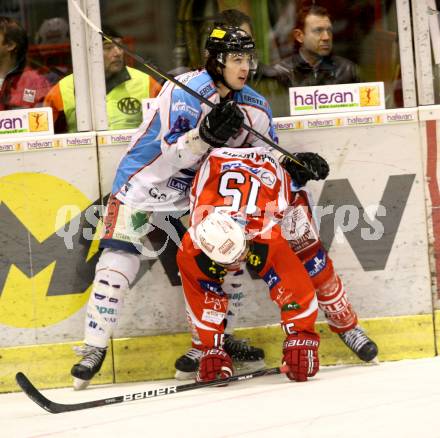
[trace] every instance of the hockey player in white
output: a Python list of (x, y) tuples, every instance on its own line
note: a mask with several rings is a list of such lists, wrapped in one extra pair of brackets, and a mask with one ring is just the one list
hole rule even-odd
[[(148, 221), (166, 230), (168, 222), (159, 220), (169, 213), (184, 212), (188, 210), (188, 192), (197, 168), (210, 148), (223, 146), (236, 147), (268, 146), (263, 142), (242, 128), (243, 122), (251, 126), (264, 136), (276, 141), (270, 107), (265, 99), (245, 84), (250, 70), (256, 67), (253, 39), (240, 29), (232, 27), (215, 27), (207, 41), (208, 56), (204, 69), (181, 75), (176, 79), (217, 105), (212, 109), (173, 83), (167, 81), (159, 94), (157, 109), (152, 109), (134, 137), (118, 168), (104, 219), (104, 230), (101, 240), (101, 246), (104, 250), (98, 262), (92, 290), (87, 307), (85, 326), (85, 345), (77, 350), (83, 358), (72, 367), (71, 373), (74, 378), (74, 388), (83, 390), (100, 369), (106, 354), (106, 349), (121, 312), (124, 297), (135, 278), (140, 266), (139, 254), (143, 249), (142, 242), (148, 230)], [(171, 226), (168, 232), (176, 234)]]

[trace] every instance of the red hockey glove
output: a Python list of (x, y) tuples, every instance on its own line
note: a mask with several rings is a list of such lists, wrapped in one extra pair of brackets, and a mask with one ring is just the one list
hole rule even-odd
[(289, 366), (290, 370), (286, 375), (290, 380), (301, 381), (306, 381), (308, 377), (314, 376), (319, 371), (319, 360), (318, 355), (319, 339), (318, 335), (302, 332), (289, 335), (284, 342), (283, 349), (283, 363)]
[(222, 349), (217, 348), (213, 348), (204, 351), (200, 360), (199, 369), (196, 377), (196, 381), (201, 382), (214, 380), (219, 378), (224, 379), (232, 376), (232, 361), (229, 355)]

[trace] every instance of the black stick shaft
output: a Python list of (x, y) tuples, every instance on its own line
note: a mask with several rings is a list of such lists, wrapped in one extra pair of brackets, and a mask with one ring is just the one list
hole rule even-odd
[(52, 401), (46, 398), (21, 371), (16, 374), (16, 381), (26, 395), (38, 405), (52, 414), (81, 410), (110, 405), (126, 402), (146, 399), (198, 389), (240, 381), (249, 380), (257, 377), (280, 374), (288, 371), (288, 367), (282, 366), (283, 367), (266, 369), (250, 373), (238, 375), (225, 379), (218, 379), (208, 382), (192, 383), (175, 386), (167, 386), (139, 392), (132, 393), (96, 400), (79, 403), (69, 404), (63, 404)]

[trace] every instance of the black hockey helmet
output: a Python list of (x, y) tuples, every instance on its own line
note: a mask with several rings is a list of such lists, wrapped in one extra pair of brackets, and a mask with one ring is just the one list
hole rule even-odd
[(232, 52), (253, 52), (255, 49), (255, 44), (251, 36), (238, 27), (225, 25), (216, 25), (212, 30), (206, 41), (205, 48), (210, 55), (215, 55), (219, 53)]
[(255, 44), (251, 36), (239, 27), (220, 24), (214, 26), (208, 37), (205, 47), (207, 56), (205, 67), (215, 83), (221, 82), (233, 91), (231, 85), (226, 82), (223, 75), (223, 69), (226, 65), (229, 56), (238, 57), (245, 56), (248, 58), (250, 71), (255, 71), (257, 67), (257, 57), (255, 51)]

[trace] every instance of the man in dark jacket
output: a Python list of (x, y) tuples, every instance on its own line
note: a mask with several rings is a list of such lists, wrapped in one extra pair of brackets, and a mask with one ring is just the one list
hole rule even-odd
[(328, 85), (360, 82), (357, 65), (348, 59), (332, 54), (333, 44), (333, 35), (331, 19), (327, 10), (323, 7), (314, 4), (303, 8), (298, 13), (295, 28), (293, 32), (296, 47), (292, 56), (276, 64), (268, 65), (259, 65), (257, 72), (253, 79), (253, 87), (267, 97), (272, 107), (274, 117), (289, 116), (289, 101), (287, 89), (293, 87)]
[(333, 44), (333, 33), (331, 19), (326, 9), (314, 4), (299, 10), (294, 36), (298, 49), (290, 59), (284, 61), (275, 67), (278, 73), (277, 77), (290, 87), (353, 83), (360, 82), (357, 65), (345, 58), (332, 54)]

